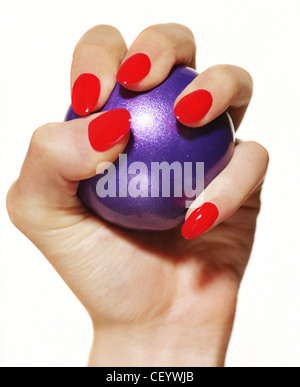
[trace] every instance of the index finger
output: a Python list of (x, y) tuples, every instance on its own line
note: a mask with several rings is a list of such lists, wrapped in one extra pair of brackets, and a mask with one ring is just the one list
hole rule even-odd
[(71, 68), (71, 79), (72, 107), (76, 114), (83, 116), (99, 110), (106, 102), (114, 87), (116, 82), (116, 75), (120, 64), (127, 50), (126, 43), (118, 30), (112, 26), (104, 25), (98, 25), (86, 32), (76, 45), (73, 56), (73, 60)]

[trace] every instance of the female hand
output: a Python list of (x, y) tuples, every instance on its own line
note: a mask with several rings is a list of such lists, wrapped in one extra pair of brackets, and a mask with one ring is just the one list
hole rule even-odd
[[(182, 25), (166, 24), (149, 27), (140, 34), (128, 50), (122, 37), (115, 28), (103, 25), (95, 27), (84, 35), (75, 48), (71, 73), (72, 108), (79, 114), (89, 116), (68, 122), (47, 124), (34, 132), (20, 175), (8, 193), (7, 206), (12, 221), (41, 251), (84, 305), (92, 318), (94, 329), (94, 343), (90, 359), (91, 366), (223, 366), (234, 317), (239, 286), (251, 252), (260, 205), (260, 193), (268, 162), (268, 154), (262, 146), (254, 142), (237, 142), (233, 158), (227, 166), (194, 202), (188, 211), (182, 237), (179, 228), (163, 232), (135, 232), (118, 229), (95, 216), (83, 205), (76, 194), (79, 181), (94, 176), (98, 164), (104, 161), (113, 162), (125, 148), (129, 137), (129, 117), (126, 111), (93, 113), (104, 105), (115, 85), (116, 79), (131, 91), (142, 91), (155, 87), (165, 79), (175, 63), (195, 67), (195, 42), (191, 31)], [(176, 117), (193, 130), (209, 122), (226, 110), (230, 113), (236, 129), (240, 124), (252, 94), (252, 79), (246, 71), (235, 66), (219, 65), (202, 72), (178, 97), (174, 105)], [(109, 130), (117, 120), (119, 131)]]

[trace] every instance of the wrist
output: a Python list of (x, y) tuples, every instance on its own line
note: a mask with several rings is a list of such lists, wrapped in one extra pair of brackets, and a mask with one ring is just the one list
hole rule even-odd
[(231, 332), (231, 327), (223, 327), (212, 324), (210, 326), (194, 327), (178, 325), (172, 326), (162, 324), (158, 326), (142, 326), (138, 325), (130, 326), (95, 326), (94, 333), (94, 340), (89, 362), (89, 366), (94, 367), (203, 367), (220, 367), (224, 366), (226, 352)]

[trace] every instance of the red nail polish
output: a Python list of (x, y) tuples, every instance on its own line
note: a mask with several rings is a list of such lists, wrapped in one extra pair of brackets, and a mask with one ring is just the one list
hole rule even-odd
[(88, 134), (90, 143), (93, 149), (97, 151), (105, 151), (109, 149), (115, 145), (119, 142), (126, 136), (130, 129), (131, 119), (130, 113), (125, 109), (119, 108), (121, 109), (116, 109), (106, 112), (90, 122), (88, 130)]
[(212, 95), (208, 91), (201, 89), (202, 90), (197, 90), (187, 95), (180, 100), (175, 107), (174, 112), (175, 116), (181, 123), (185, 124), (189, 124), (194, 123), (201, 120), (207, 114), (210, 109), (212, 105), (213, 101)]
[(72, 94), (72, 106), (75, 113), (81, 116), (84, 116), (92, 112), (96, 105), (98, 101), (100, 95), (101, 85), (99, 80), (94, 74), (84, 73), (79, 76), (75, 82), (73, 87)]
[(199, 236), (212, 226), (218, 217), (219, 213), (217, 207), (212, 203), (206, 202), (199, 208), (194, 211), (188, 218), (185, 222), (182, 228), (182, 234), (184, 238), (189, 239), (193, 239)]
[(139, 82), (143, 79), (149, 74), (151, 67), (151, 63), (150, 59), (147, 55), (142, 53), (139, 53), (132, 56), (125, 61), (120, 68), (117, 74), (117, 81), (121, 84), (125, 86), (134, 84)]

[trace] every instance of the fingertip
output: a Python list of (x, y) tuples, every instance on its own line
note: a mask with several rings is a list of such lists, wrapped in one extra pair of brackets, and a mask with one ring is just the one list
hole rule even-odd
[(99, 78), (93, 74), (89, 73), (84, 73), (79, 75), (75, 82), (73, 86), (71, 98), (72, 102), (72, 106), (75, 113), (80, 116), (85, 116), (91, 113), (95, 108), (98, 102), (100, 96), (101, 88), (101, 84)]
[(249, 146), (252, 146), (255, 151), (259, 153), (263, 160), (266, 165), (267, 166), (268, 166), (270, 158), (269, 151), (261, 144), (255, 141), (247, 141), (243, 143), (245, 143)]
[(176, 103), (174, 109), (174, 114), (177, 120), (184, 125), (188, 125), (193, 127), (200, 126), (201, 121), (203, 120), (210, 110), (213, 104), (213, 98), (211, 93), (207, 90), (203, 89), (199, 89), (192, 92), (186, 95), (178, 101)]
[(205, 202), (202, 206), (198, 208), (194, 211), (191, 214), (186, 220), (182, 227), (181, 233), (184, 238), (190, 240), (195, 238), (201, 235), (209, 229), (215, 222), (219, 216), (219, 212), (217, 206), (213, 203), (209, 202)]
[(90, 144), (93, 149), (98, 152), (103, 152), (108, 150), (125, 139), (128, 134), (130, 130), (131, 120), (131, 116), (128, 110), (121, 108), (105, 112), (94, 119), (89, 123), (88, 130), (88, 136)]
[(145, 78), (149, 73), (151, 69), (151, 61), (148, 55), (141, 53), (136, 53), (128, 58), (121, 66), (118, 71), (116, 78), (117, 82), (121, 84), (122, 86), (126, 87), (130, 87), (137, 84)]

